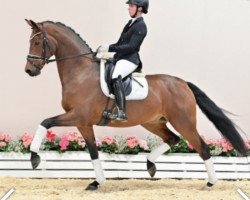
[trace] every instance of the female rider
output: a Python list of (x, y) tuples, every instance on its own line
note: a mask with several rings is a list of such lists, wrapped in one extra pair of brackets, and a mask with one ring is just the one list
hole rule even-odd
[(149, 2), (148, 0), (129, 0), (126, 2), (129, 6), (128, 9), (130, 17), (132, 18), (125, 26), (117, 43), (109, 45), (110, 46), (103, 45), (98, 49), (98, 53), (101, 52), (115, 52), (114, 58), (115, 62), (115, 68), (112, 77), (112, 81), (115, 98), (118, 109), (116, 120), (123, 121), (127, 121), (127, 116), (125, 112), (125, 98), (124, 89), (122, 83), (122, 79), (128, 75), (134, 72), (139, 66), (139, 70), (141, 69), (142, 65), (139, 54), (140, 47), (144, 39), (147, 34), (147, 28), (142, 16), (142, 14), (148, 12)]

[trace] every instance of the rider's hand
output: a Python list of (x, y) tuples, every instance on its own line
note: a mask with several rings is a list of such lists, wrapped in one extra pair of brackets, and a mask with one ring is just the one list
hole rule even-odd
[(102, 45), (97, 49), (97, 53), (106, 52), (110, 51), (109, 50), (109, 46), (107, 45)]

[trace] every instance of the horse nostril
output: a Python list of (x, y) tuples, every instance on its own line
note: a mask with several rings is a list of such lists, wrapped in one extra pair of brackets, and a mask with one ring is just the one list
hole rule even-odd
[(29, 74), (31, 73), (31, 70), (30, 69), (26, 69), (25, 72)]

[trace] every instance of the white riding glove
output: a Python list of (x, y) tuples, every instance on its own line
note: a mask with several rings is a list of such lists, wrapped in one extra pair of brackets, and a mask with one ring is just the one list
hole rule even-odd
[(102, 45), (97, 49), (97, 53), (108, 52), (109, 50), (109, 46), (107, 45)]

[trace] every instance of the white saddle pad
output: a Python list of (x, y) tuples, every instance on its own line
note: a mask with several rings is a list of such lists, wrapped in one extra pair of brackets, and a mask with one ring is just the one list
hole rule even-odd
[[(141, 100), (146, 98), (148, 94), (148, 84), (146, 79), (144, 76), (138, 75), (137, 77), (133, 76), (133, 79), (135, 79), (140, 83), (138, 83), (134, 80), (132, 80), (132, 89), (131, 93), (127, 96), (126, 95), (126, 100)], [(103, 92), (106, 96), (111, 98), (113, 99), (115, 98), (113, 94), (109, 94), (109, 90), (107, 84), (105, 80), (105, 66), (106, 60), (101, 59), (100, 72), (100, 80), (101, 88)], [(143, 86), (143, 87), (141, 86), (142, 84)]]

